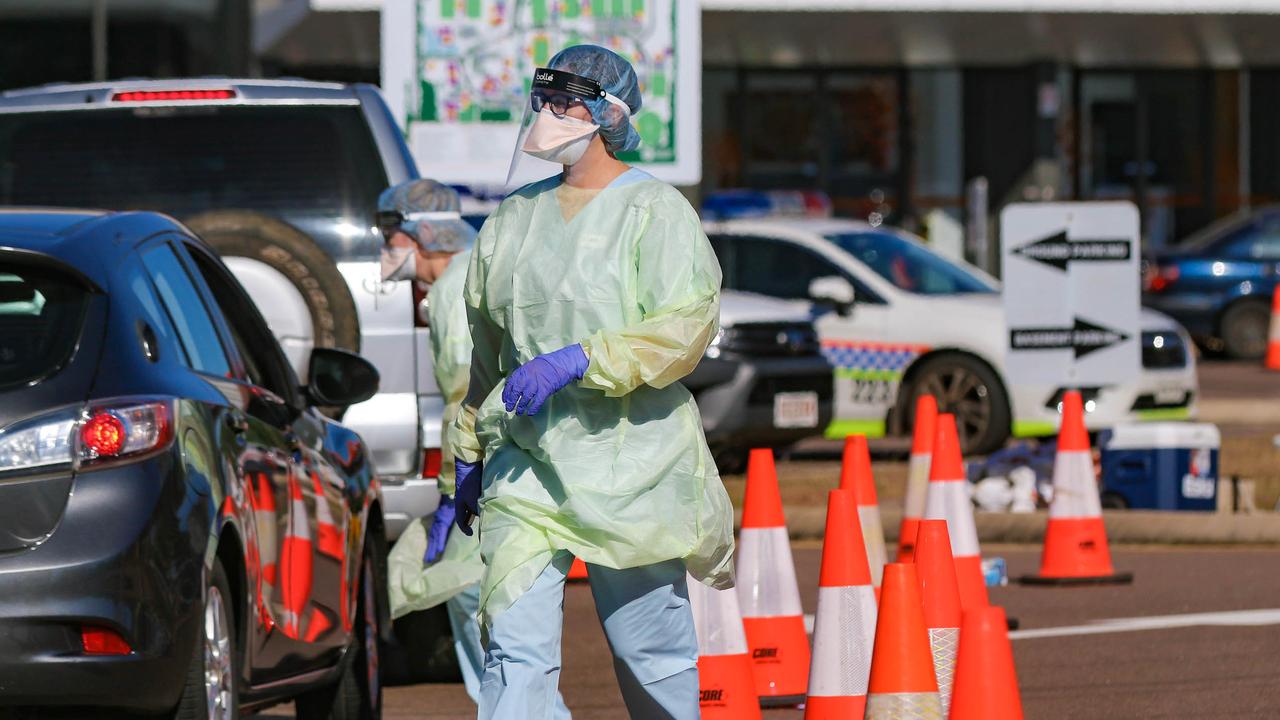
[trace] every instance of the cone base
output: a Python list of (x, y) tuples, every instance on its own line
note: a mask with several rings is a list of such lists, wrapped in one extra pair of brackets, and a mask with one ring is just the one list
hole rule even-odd
[(865, 711), (866, 696), (811, 696), (807, 698), (804, 716), (805, 720), (816, 720), (862, 718)]
[[(1134, 576), (1130, 571), (1100, 576), (1076, 576), (1054, 577), (1042, 575), (1025, 575), (1017, 579), (1019, 583), (1028, 585), (1053, 586), (1127, 584), (1132, 583)], [(1017, 621), (1010, 620), (1010, 624)], [(1009, 629), (1015, 629), (1012, 625)]]
[(803, 694), (799, 695), (761, 696), (759, 702), (759, 707), (768, 709), (771, 708), (784, 708), (797, 706), (806, 703), (806, 697)]
[(743, 618), (743, 626), (752, 658), (752, 665), (757, 691), (763, 707), (794, 705), (804, 701), (810, 669), (810, 643), (805, 629), (803, 615), (751, 618)]
[(1265, 368), (1274, 371), (1280, 371), (1280, 346), (1273, 342), (1269, 345), (1265, 361)]
[(700, 688), (700, 717), (709, 720), (759, 720), (760, 716), (758, 697), (755, 691), (750, 658), (746, 653), (731, 655), (701, 656), (698, 661)]

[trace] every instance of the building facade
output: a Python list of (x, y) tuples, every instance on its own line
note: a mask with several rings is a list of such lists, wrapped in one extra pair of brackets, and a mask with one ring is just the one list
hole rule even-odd
[[(865, 217), (874, 213), (913, 228), (938, 210), (961, 222), (979, 210), (969, 189), (975, 178), (985, 179), (988, 212), (1016, 200), (1129, 198), (1142, 210), (1144, 242), (1153, 248), (1176, 243), (1221, 217), (1280, 199), (1280, 88), (1279, 0), (702, 0), (704, 178), (694, 193), (730, 188), (822, 190), (831, 196), (836, 214)], [(102, 77), (237, 74), (293, 75), (318, 79), (378, 81), (378, 16), (385, 0), (0, 0), (0, 87)], [(573, 1), (587, 6), (599, 0), (544, 0), (550, 13)]]

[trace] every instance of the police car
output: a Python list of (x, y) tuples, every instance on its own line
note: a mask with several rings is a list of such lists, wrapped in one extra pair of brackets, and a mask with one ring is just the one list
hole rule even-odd
[[(835, 368), (835, 417), (825, 432), (830, 438), (859, 433), (874, 437), (909, 432), (916, 397), (927, 392), (936, 396), (942, 411), (955, 413), (965, 453), (986, 453), (998, 448), (1011, 436), (1046, 436), (1056, 433), (1063, 386), (1010, 384), (1004, 369), (1007, 331), (998, 282), (974, 266), (941, 257), (917, 237), (898, 229), (831, 217), (779, 216), (736, 219), (721, 206), (713, 213), (704, 205), (705, 227), (724, 269), (725, 288), (770, 296), (811, 308), (826, 357)], [(1142, 309), (1142, 372), (1134, 383), (1083, 388), (1089, 428), (1098, 429), (1132, 421), (1184, 419), (1195, 415), (1198, 383), (1190, 339), (1183, 328), (1164, 314)], [(768, 215), (767, 209), (756, 202), (744, 215)]]

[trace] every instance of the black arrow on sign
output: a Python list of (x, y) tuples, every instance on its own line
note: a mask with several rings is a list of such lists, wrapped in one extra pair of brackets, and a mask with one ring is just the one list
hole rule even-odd
[(1013, 250), (1013, 253), (1054, 267), (1066, 271), (1069, 262), (1105, 262), (1130, 260), (1131, 254), (1131, 242), (1126, 239), (1091, 239), (1069, 240), (1066, 230)]
[(1122, 343), (1130, 338), (1126, 334), (1090, 323), (1077, 317), (1072, 328), (1019, 328), (1010, 330), (1010, 346), (1013, 350), (1042, 351), (1072, 349), (1076, 360), (1095, 351)]

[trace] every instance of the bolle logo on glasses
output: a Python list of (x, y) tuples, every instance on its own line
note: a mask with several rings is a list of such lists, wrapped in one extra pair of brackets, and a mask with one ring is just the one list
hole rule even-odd
[(553, 82), (555, 77), (553, 73), (547, 72), (538, 72), (535, 76), (535, 81), (544, 82)]

